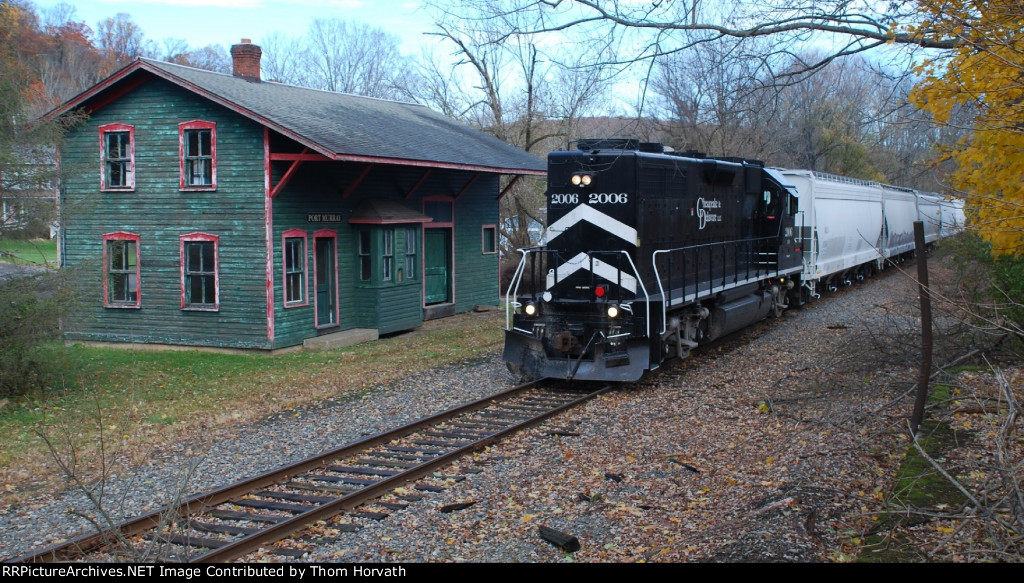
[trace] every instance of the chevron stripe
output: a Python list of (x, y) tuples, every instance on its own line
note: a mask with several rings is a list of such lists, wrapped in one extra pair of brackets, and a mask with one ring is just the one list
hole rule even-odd
[(637, 230), (585, 204), (581, 204), (549, 226), (546, 233), (546, 241), (549, 243), (556, 238), (581, 221), (586, 221), (626, 241), (634, 246), (638, 246), (637, 237)]
[[(575, 257), (558, 267), (553, 274), (550, 270), (547, 276), (547, 289), (553, 288), (556, 280), (561, 281), (580, 270), (590, 270), (591, 260), (586, 253), (581, 252)], [(612, 282), (618, 282), (621, 275), (621, 286), (632, 293), (636, 294), (637, 284), (636, 278), (620, 271), (613, 266), (598, 259), (593, 259), (593, 273)]]

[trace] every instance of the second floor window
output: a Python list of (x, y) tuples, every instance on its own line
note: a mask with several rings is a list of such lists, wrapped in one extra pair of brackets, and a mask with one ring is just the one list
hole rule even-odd
[(216, 188), (216, 145), (215, 124), (201, 121), (194, 121), (180, 124), (181, 158), (181, 171), (180, 188), (185, 189), (211, 190)]
[(102, 164), (101, 171), (101, 190), (131, 190), (135, 187), (134, 174), (134, 127), (122, 124), (109, 124), (100, 127), (101, 151)]

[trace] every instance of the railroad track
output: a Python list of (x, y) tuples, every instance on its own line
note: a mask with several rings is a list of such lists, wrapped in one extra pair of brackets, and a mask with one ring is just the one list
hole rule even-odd
[[(538, 381), (496, 394), (238, 483), (196, 495), (121, 524), (114, 528), (80, 536), (37, 552), (8, 560), (20, 563), (66, 561), (227, 562), (282, 540), (316, 523), (342, 514), (359, 519), (380, 519), (418, 499), (419, 494), (393, 494), (458, 459), (613, 388), (609, 386), (583, 388), (579, 386)], [(280, 548), (270, 552), (300, 557), (305, 551)], [(442, 489), (433, 485), (416, 485), (411, 490), (428, 491)], [(346, 523), (338, 523), (335, 530), (346, 530)], [(374, 500), (371, 510), (360, 508)]]

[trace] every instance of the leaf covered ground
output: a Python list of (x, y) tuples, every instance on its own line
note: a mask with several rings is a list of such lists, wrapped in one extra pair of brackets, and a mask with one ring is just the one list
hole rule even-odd
[[(1024, 454), (1019, 418), (1011, 414), (1024, 386), (1019, 360), (996, 344), (999, 335), (966, 324), (960, 309), (938, 302), (932, 400), (916, 447), (909, 430), (920, 352), (917, 287), (911, 277), (890, 272), (753, 327), (716, 346), (664, 367), (634, 386), (607, 395), (486, 450), (428, 479), (445, 488), (380, 521), (363, 522), (359, 532), (344, 532), (350, 516), (324, 522), (287, 544), (306, 553), (302, 561), (385, 562), (678, 562), (1019, 561), (1021, 548), (1021, 465)], [(422, 371), (407, 359), (378, 386), (361, 377), (359, 392), (315, 406), (276, 407), (261, 419), (256, 405), (245, 409), (245, 419), (209, 424), (205, 434), (217, 439), (155, 444), (144, 469), (124, 484), (134, 509), (154, 504), (174, 491), (151, 492), (188, 459), (204, 459), (198, 470), (230, 475), (283, 463), (282, 456), (311, 455), (325, 437), (361, 434), (403, 423), (440, 402), (465, 402), (470, 391), (490, 391), (510, 383), (493, 345), (483, 351), (489, 356)], [(59, 531), (57, 513), (80, 510), (73, 498), (37, 493), (3, 507), (0, 548), (22, 548), (37, 535), (43, 540)], [(427, 335), (481, 322), (473, 314), (434, 324), (414, 334)], [(564, 533), (579, 545), (561, 549), (541, 537), (542, 527)], [(346, 377), (344, 358), (323, 386)], [(936, 265), (932, 281), (954, 280)], [(250, 560), (288, 560), (268, 552)], [(196, 475), (216, 485), (223, 477)], [(401, 338), (377, 345), (395, 348)], [(394, 373), (409, 367), (403, 380)]]

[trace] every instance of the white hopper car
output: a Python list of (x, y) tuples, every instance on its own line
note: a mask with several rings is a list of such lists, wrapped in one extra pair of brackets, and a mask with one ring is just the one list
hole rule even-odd
[(940, 238), (954, 235), (963, 228), (965, 220), (963, 200), (948, 200), (940, 195), (807, 170), (776, 169), (797, 192), (802, 216), (797, 221), (804, 247), (804, 269), (800, 278), (803, 285), (796, 303), (801, 303), (825, 290), (833, 291), (840, 285), (848, 285), (886, 267), (890, 262), (899, 263), (914, 255), (913, 222), (920, 220), (924, 223), (926, 244), (931, 245)]

